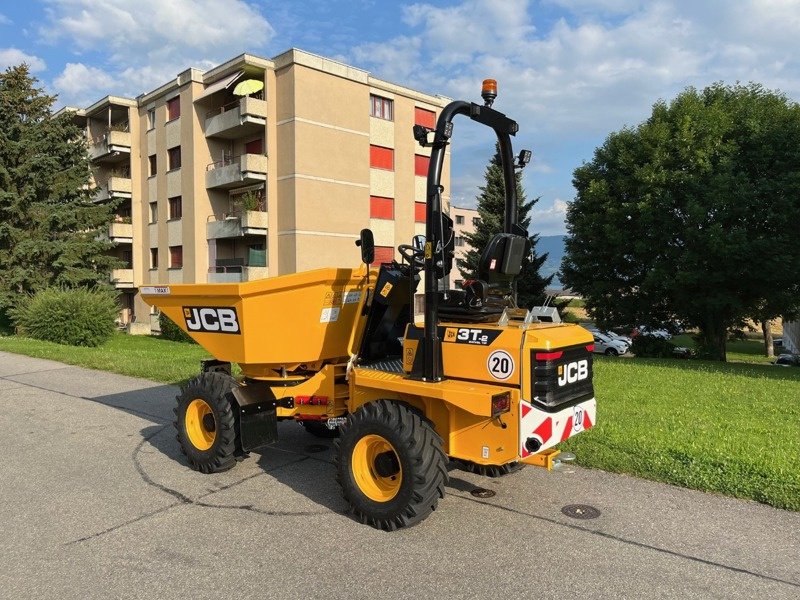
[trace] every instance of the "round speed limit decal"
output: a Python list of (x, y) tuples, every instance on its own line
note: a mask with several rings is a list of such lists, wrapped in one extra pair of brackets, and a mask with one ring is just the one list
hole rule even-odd
[(487, 368), (490, 375), (496, 379), (501, 380), (505, 380), (513, 375), (515, 368), (515, 364), (511, 355), (507, 352), (503, 350), (494, 350), (489, 356), (487, 362)]

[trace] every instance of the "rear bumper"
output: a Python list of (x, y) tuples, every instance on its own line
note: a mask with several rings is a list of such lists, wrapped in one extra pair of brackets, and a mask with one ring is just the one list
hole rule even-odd
[(525, 463), (525, 459), (550, 448), (561, 442), (590, 428), (596, 423), (596, 401), (594, 397), (554, 413), (546, 412), (523, 400), (520, 401), (519, 445), (518, 450), (520, 460)]

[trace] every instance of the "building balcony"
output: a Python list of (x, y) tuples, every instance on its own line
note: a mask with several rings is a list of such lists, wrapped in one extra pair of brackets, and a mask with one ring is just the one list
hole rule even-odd
[(246, 235), (265, 235), (267, 231), (268, 213), (261, 211), (244, 211), (240, 213), (235, 213), (225, 214), (219, 217), (212, 215), (207, 223), (207, 236), (207, 240), (218, 239), (237, 238)]
[(109, 161), (111, 162), (130, 158), (131, 146), (131, 134), (129, 131), (111, 130), (91, 140), (89, 147), (89, 158), (93, 161)]
[(208, 283), (230, 283), (251, 281), (268, 277), (268, 269), (267, 254), (265, 250), (247, 249), (245, 257), (223, 258), (217, 258), (214, 264), (209, 268), (208, 277)]
[(133, 280), (133, 268), (124, 268), (111, 270), (110, 280), (116, 289), (129, 289), (134, 287)]
[(120, 176), (110, 176), (105, 185), (96, 189), (94, 198), (95, 202), (102, 202), (111, 199), (132, 199), (132, 186), (130, 177)]
[(131, 223), (118, 222), (110, 223), (108, 234), (109, 239), (117, 243), (125, 243), (130, 244), (133, 240), (133, 227)]
[(241, 266), (242, 267), (214, 267), (209, 270), (207, 283), (235, 283), (251, 281), (268, 278), (268, 267)]
[(228, 189), (244, 185), (257, 184), (266, 181), (267, 175), (267, 156), (260, 154), (244, 154), (239, 156), (227, 158), (223, 160), (212, 163), (207, 166), (205, 179), (207, 189)]
[(263, 132), (266, 123), (267, 113), (267, 101), (251, 97), (242, 97), (233, 102), (207, 113), (204, 129), (205, 136), (226, 139), (234, 139)]

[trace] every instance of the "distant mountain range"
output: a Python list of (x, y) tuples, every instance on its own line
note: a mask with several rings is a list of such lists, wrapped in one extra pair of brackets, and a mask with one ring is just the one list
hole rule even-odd
[[(562, 235), (557, 235), (553, 236), (541, 236), (536, 246), (536, 251), (539, 256), (548, 252), (548, 258), (542, 266), (540, 274), (544, 277), (554, 274), (559, 270), (564, 253), (564, 241), (566, 236)], [(553, 280), (551, 287), (556, 288), (562, 288), (561, 284), (557, 276)]]

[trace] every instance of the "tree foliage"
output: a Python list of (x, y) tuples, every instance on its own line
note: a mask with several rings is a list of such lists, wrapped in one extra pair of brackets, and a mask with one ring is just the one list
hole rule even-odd
[[(505, 186), (498, 147), (486, 168), (485, 175), (485, 185), (480, 187), (480, 193), (477, 199), (477, 209), (480, 217), (475, 232), (465, 234), (466, 240), (471, 248), (466, 253), (464, 259), (457, 260), (460, 270), (472, 278), (476, 278), (481, 254), (493, 236), (503, 231), (503, 226), (505, 207)], [(518, 306), (529, 307), (543, 303), (546, 288), (552, 281), (552, 275), (544, 278), (540, 276), (539, 270), (547, 259), (547, 253), (537, 256), (536, 245), (539, 235), (531, 236), (531, 259), (525, 262), (521, 274), (516, 278)], [(518, 224), (527, 231), (531, 222), (530, 210), (538, 202), (538, 198), (527, 201), (521, 182), (522, 172), (516, 171), (516, 189), (518, 205)]]
[(113, 245), (101, 234), (111, 221), (113, 206), (93, 203), (89, 187), (90, 179), (86, 142), (82, 130), (74, 124), (69, 114), (53, 115), (51, 111), (55, 99), (36, 86), (37, 80), (30, 76), (27, 65), (20, 65), (0, 73), (0, 318), (29, 294), (53, 285), (72, 288), (82, 286), (93, 287), (108, 281), (108, 273), (118, 262), (107, 252)]
[(646, 324), (659, 326), (676, 318), (700, 329), (700, 343), (710, 357), (725, 360), (726, 331), (752, 316), (768, 317), (795, 313), (800, 307), (800, 247), (797, 236), (800, 219), (800, 107), (780, 93), (767, 91), (757, 84), (727, 86), (717, 83), (701, 91), (689, 88), (671, 102), (656, 102), (650, 118), (638, 126), (612, 133), (595, 152), (593, 160), (575, 170), (573, 182), (578, 192), (567, 213), (568, 235), (562, 270), (564, 283), (585, 297), (591, 315), (603, 326)]

